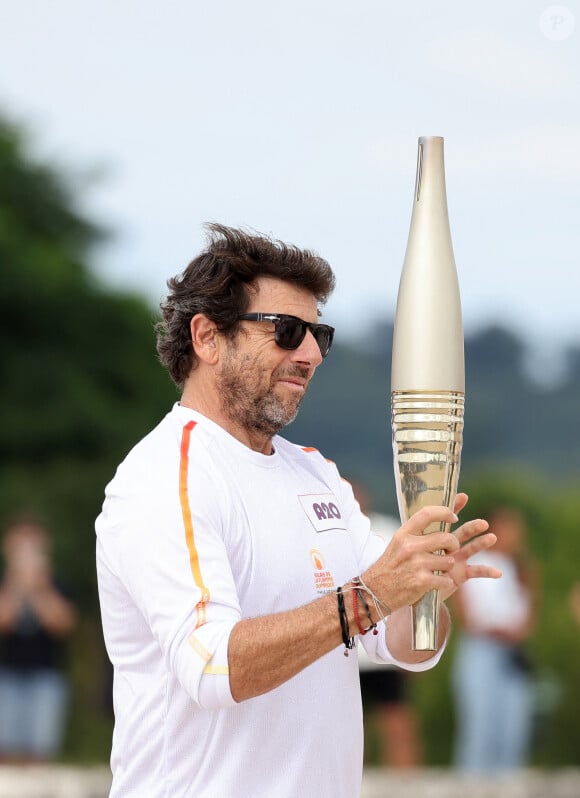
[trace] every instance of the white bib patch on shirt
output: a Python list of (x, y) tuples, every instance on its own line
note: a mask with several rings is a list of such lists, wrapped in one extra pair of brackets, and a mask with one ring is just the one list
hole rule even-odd
[(316, 532), (320, 532), (338, 529), (347, 530), (338, 501), (336, 497), (333, 493), (325, 493), (323, 494), (313, 494), (299, 495), (298, 498), (306, 514), (313, 526)]

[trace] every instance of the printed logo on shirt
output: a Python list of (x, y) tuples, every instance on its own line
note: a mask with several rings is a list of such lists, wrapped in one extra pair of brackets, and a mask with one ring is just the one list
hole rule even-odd
[(310, 556), (314, 571), (314, 579), (316, 592), (325, 593), (334, 589), (335, 585), (331, 572), (326, 569), (325, 562), (322, 553), (316, 549), (310, 549)]
[(315, 494), (299, 495), (298, 498), (306, 514), (313, 526), (316, 532), (320, 532), (337, 529), (347, 530), (344, 522), (337, 498), (333, 493), (327, 493), (325, 494)]

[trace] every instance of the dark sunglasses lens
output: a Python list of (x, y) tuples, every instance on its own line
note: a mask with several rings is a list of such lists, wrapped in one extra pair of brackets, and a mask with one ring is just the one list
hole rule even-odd
[(332, 331), (328, 326), (320, 325), (314, 329), (314, 336), (323, 357), (327, 355), (332, 343)]
[(276, 340), (279, 346), (286, 349), (293, 350), (299, 347), (305, 337), (306, 331), (306, 325), (298, 319), (281, 319), (277, 322), (276, 329)]

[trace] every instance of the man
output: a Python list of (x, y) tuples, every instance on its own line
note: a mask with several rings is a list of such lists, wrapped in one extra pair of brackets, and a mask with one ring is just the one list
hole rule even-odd
[[(356, 796), (361, 789), (362, 723), (357, 657), (347, 655), (357, 636), (372, 657), (417, 671), (433, 666), (440, 656), (450, 621), (442, 610), (440, 651), (433, 655), (411, 651), (409, 605), (431, 588), (439, 588), (444, 600), (469, 576), (499, 576), (493, 568), (467, 566), (466, 558), (494, 544), (485, 521), (471, 521), (452, 534), (420, 535), (429, 522), (458, 520), (451, 510), (439, 506), (422, 510), (398, 531), (388, 548), (372, 534), (347, 482), (316, 450), (294, 446), (276, 434), (294, 418), (313, 375), (331, 346), (333, 329), (318, 322), (319, 310), (334, 287), (334, 276), (327, 262), (307, 251), (215, 224), (207, 247), (180, 276), (170, 280), (158, 342), (159, 357), (182, 392), (180, 403), (128, 454), (110, 485), (96, 526), (99, 588), (105, 639), (114, 668), (115, 729), (112, 754), (113, 796), (181, 798)], [(467, 498), (461, 495), (455, 509), (463, 508)]]

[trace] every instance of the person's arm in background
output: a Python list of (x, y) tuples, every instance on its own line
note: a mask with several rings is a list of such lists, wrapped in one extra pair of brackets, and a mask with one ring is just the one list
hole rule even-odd
[(25, 604), (32, 609), (39, 623), (51, 634), (57, 636), (64, 636), (71, 632), (76, 623), (76, 611), (72, 604), (59, 592), (53, 583), (51, 563), (47, 554), (41, 546), (35, 547), (28, 541), (9, 564), (5, 581), (0, 593), (0, 629), (7, 631), (14, 628)]

